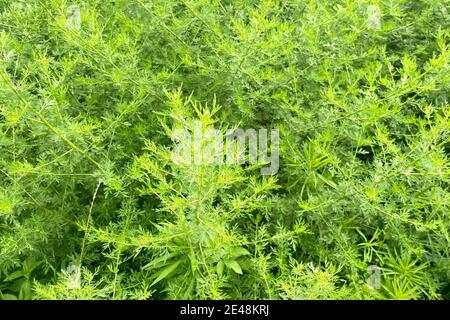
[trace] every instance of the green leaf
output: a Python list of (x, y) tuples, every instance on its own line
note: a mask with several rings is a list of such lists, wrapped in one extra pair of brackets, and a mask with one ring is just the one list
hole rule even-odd
[(11, 281), (19, 278), (25, 276), (25, 272), (23, 270), (19, 270), (14, 272), (13, 272), (5, 278), (5, 281)]
[(42, 261), (35, 261), (32, 259), (27, 259), (23, 264), (23, 268), (24, 272), (28, 275), (29, 274), (36, 268), (44, 262)]
[(173, 253), (172, 254), (166, 255), (155, 259), (150, 262), (141, 268), (145, 269), (154, 269), (167, 265), (168, 260), (169, 260), (177, 255), (178, 254)]
[(224, 264), (222, 260), (220, 260), (217, 265), (216, 268), (217, 274), (220, 276), (222, 276), (224, 268)]
[(247, 249), (240, 247), (236, 247), (238, 248), (233, 248), (231, 251), (231, 256), (234, 257), (239, 257), (245, 255), (250, 255), (250, 253)]
[(183, 259), (180, 259), (171, 264), (167, 266), (162, 270), (155, 275), (157, 277), (153, 283), (150, 285), (152, 286), (164, 279), (166, 278), (174, 272), (178, 266), (179, 265), (183, 262)]
[(18, 300), (18, 299), (15, 295), (11, 294), (1, 294), (0, 296), (2, 300)]
[(241, 267), (237, 261), (233, 260), (231, 261), (226, 261), (225, 263), (227, 267), (232, 269), (232, 270), (238, 274), (243, 274)]
[(19, 299), (24, 300), (28, 300), (31, 296), (31, 286), (29, 281), (24, 281), (22, 284), (22, 285), (19, 292)]

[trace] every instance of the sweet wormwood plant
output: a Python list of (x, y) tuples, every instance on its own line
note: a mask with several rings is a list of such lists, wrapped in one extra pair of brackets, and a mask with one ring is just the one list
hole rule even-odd
[[(0, 0), (0, 299), (450, 299), (450, 184), (449, 32), (448, 0), (268, 0), (256, 1), (212, 0), (85, 0)], [(218, 130), (233, 128), (278, 128), (280, 132), (280, 170), (272, 176), (261, 176), (260, 164), (184, 165), (172, 161), (173, 129), (190, 130), (194, 121)]]

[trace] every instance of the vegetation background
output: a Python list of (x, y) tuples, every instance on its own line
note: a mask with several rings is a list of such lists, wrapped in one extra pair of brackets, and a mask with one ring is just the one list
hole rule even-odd
[[(450, 299), (450, 203), (449, 12), (448, 0), (209, 0), (84, 0), (0, 0), (0, 299)], [(261, 176), (258, 165), (180, 166), (171, 162), (171, 128), (190, 128), (193, 119), (220, 130), (235, 128), (280, 128), (280, 170), (275, 176)], [(371, 271), (380, 271), (380, 287), (369, 286)]]

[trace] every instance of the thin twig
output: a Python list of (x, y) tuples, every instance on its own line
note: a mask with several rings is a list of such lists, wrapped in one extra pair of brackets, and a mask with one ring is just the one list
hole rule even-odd
[(99, 189), (102, 183), (101, 179), (98, 183), (93, 196), (92, 201), (90, 206), (86, 224), (86, 228), (82, 243), (80, 255), (79, 263), (80, 269), (81, 267), (81, 266), (85, 251), (85, 246), (87, 239), (88, 234), (90, 225), (92, 220), (92, 212), (95, 200)]

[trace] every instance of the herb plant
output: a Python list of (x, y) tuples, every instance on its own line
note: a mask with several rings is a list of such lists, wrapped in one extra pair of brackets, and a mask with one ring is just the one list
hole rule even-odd
[[(73, 0), (0, 0), (0, 299), (450, 299), (450, 211), (449, 0), (248, 0), (244, 1), (224, 0)], [(232, 128), (279, 128), (280, 165), (276, 175), (262, 176), (258, 164), (238, 163), (181, 165), (172, 160), (174, 128), (190, 129), (194, 122), (222, 131)]]

